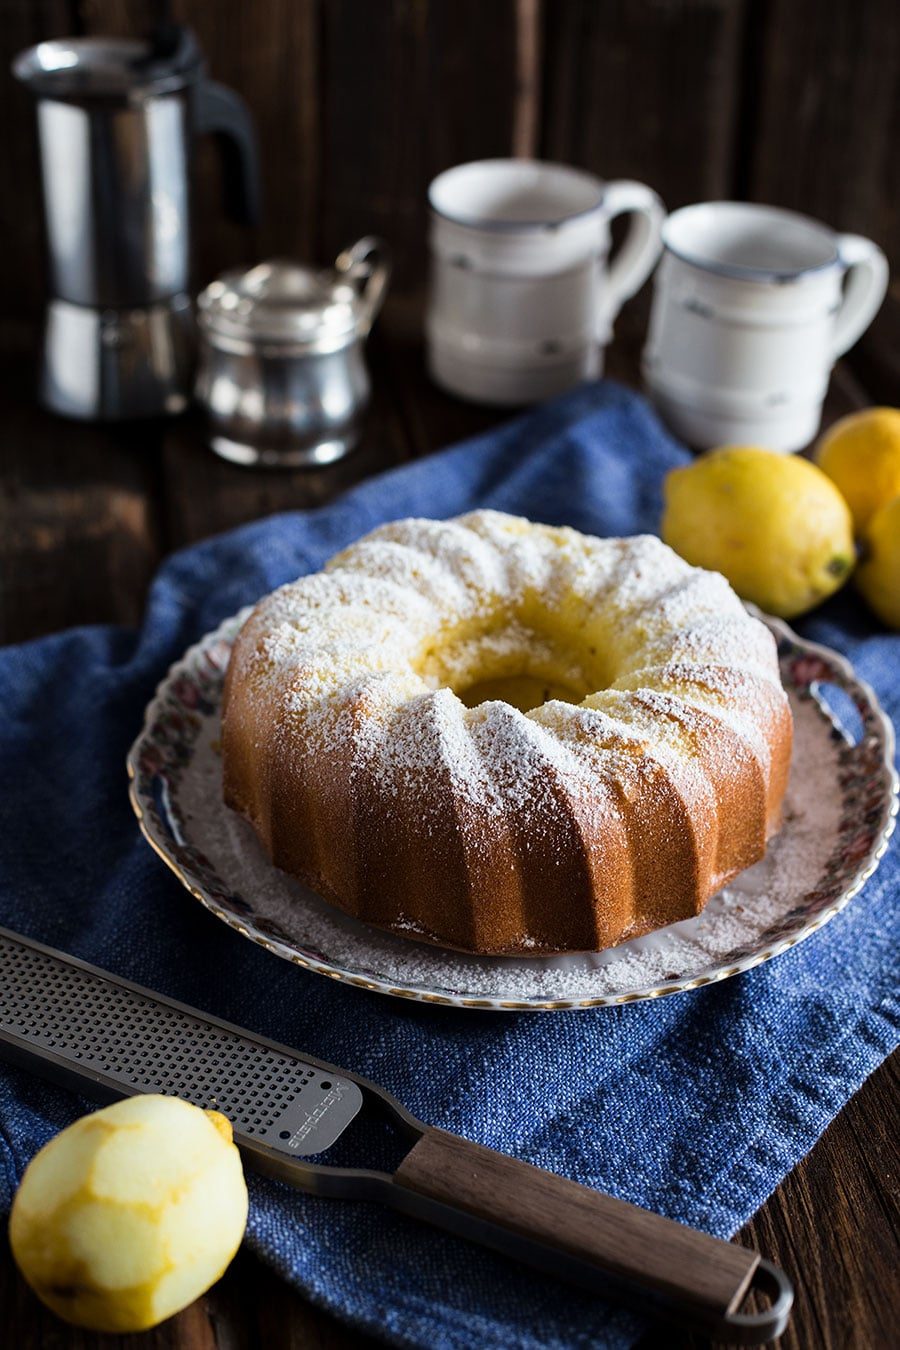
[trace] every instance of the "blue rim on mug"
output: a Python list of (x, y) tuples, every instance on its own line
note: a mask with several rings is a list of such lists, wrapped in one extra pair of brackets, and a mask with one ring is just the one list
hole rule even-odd
[[(557, 162), (531, 159), (493, 158), (468, 162), (450, 167), (436, 176), (429, 185), (428, 192), (429, 207), (433, 215), (452, 224), (486, 232), (521, 232), (554, 231), (573, 221), (580, 220), (602, 211), (605, 198), (605, 183), (589, 171)], [(539, 219), (495, 219), (473, 216), (439, 207), (435, 201), (436, 190), (451, 177), (471, 170), (490, 170), (522, 169), (531, 167), (564, 175), (572, 183), (579, 182), (583, 187), (593, 189), (594, 201), (582, 208), (571, 211), (553, 220)]]
[[(728, 200), (719, 200), (688, 205), (669, 214), (662, 227), (663, 249), (688, 265), (712, 274), (742, 281), (763, 281), (782, 285), (843, 265), (836, 234), (812, 217), (780, 207)], [(705, 211), (711, 208), (738, 208), (749, 213), (766, 214), (805, 228), (828, 246), (828, 255), (819, 262), (788, 268), (777, 268), (729, 262), (702, 257), (672, 243), (671, 236), (673, 225), (690, 213)]]

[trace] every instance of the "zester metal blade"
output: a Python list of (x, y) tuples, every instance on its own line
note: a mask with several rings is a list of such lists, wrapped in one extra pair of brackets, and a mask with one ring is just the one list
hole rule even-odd
[(360, 1110), (364, 1100), (358, 1084), (328, 1066), (170, 1000), (0, 928), (0, 1053), (32, 1070), (40, 1058), (43, 1072), (66, 1086), (110, 1098), (146, 1093), (180, 1096), (198, 1106), (221, 1111), (232, 1123), (236, 1143), (252, 1153), (307, 1158), (329, 1149)]

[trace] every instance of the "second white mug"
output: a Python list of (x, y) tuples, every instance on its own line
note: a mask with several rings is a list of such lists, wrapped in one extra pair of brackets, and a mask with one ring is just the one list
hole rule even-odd
[[(434, 379), (447, 390), (478, 402), (516, 405), (547, 398), (601, 373), (604, 349), (621, 304), (643, 284), (659, 257), (664, 210), (657, 195), (643, 184), (625, 181), (604, 183), (589, 173), (566, 166), (536, 161), (500, 159), (462, 164), (439, 175), (429, 187), (431, 279), (426, 328), (429, 368)], [(628, 235), (609, 263), (609, 220), (625, 213), (633, 215)]]
[(663, 417), (680, 437), (699, 450), (726, 444), (754, 444), (786, 453), (805, 447), (817, 433), (832, 365), (865, 331), (883, 300), (888, 282), (888, 263), (878, 246), (863, 237), (836, 233), (816, 221), (783, 209), (735, 202), (711, 202), (685, 207), (669, 216), (663, 229), (664, 256), (656, 275), (649, 333), (643, 357), (644, 380)]

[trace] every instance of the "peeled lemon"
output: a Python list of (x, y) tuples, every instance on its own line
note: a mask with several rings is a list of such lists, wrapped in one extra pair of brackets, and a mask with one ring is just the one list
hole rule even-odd
[(876, 407), (851, 414), (836, 422), (819, 441), (816, 451), (816, 463), (833, 480), (850, 506), (857, 532), (862, 533), (876, 512), (900, 493), (900, 408)]
[(890, 627), (900, 630), (900, 494), (879, 510), (871, 520), (865, 536), (863, 558), (855, 577), (858, 588), (874, 612)]
[(691, 564), (722, 572), (739, 594), (771, 613), (788, 618), (806, 612), (837, 590), (851, 573), (855, 560), (852, 520), (848, 506), (831, 480), (816, 466), (800, 458), (755, 447), (722, 447), (669, 474), (665, 481), (662, 538)]
[(228, 1121), (217, 1112), (206, 1112), (175, 1097), (136, 1096), (77, 1120), (39, 1151), (25, 1171), (11, 1210), (9, 1233), (13, 1254), (22, 1274), (43, 1302), (68, 1322), (98, 1331), (125, 1332), (147, 1329), (191, 1303), (221, 1276), (240, 1245), (246, 1224), (248, 1201), (240, 1157)]

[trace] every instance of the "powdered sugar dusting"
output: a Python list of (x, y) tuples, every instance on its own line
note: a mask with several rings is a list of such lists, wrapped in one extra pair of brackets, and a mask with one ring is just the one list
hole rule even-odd
[[(691, 567), (653, 536), (603, 540), (489, 511), (477, 511), (452, 521), (402, 520), (381, 527), (333, 559), (325, 570), (282, 588), (260, 603), (236, 642), (239, 696), (252, 701), (275, 741), (302, 738), (312, 759), (351, 749), (345, 759), (364, 771), (372, 789), (392, 800), (440, 772), (461, 796), (497, 812), (535, 810), (540, 775), (552, 769), (588, 804), (600, 780), (620, 771), (622, 740), (639, 742), (650, 759), (667, 761), (703, 812), (709, 810), (709, 790), (691, 744), (690, 719), (694, 705), (731, 723), (765, 765), (773, 700), (782, 700), (773, 640), (762, 624), (750, 617), (722, 577)], [(593, 709), (607, 713), (605, 743), (586, 745), (578, 721), (551, 703), (526, 713), (490, 700), (470, 710), (450, 691), (523, 673), (523, 663), (535, 679), (564, 682)], [(648, 687), (672, 705), (647, 705)], [(723, 710), (723, 679), (732, 685)], [(473, 747), (481, 763), (473, 772)]]

